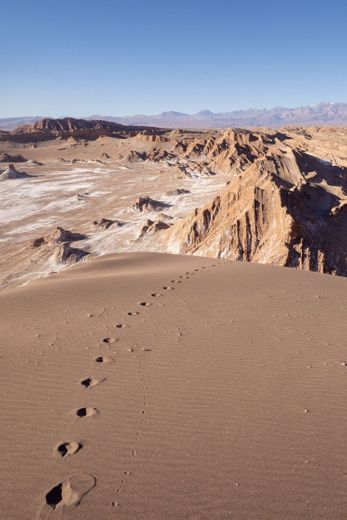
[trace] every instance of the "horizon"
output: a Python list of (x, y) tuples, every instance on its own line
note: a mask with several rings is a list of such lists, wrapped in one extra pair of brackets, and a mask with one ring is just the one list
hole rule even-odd
[(0, 120), (24, 118), (55, 119), (63, 119), (67, 118), (78, 119), (89, 119), (95, 117), (112, 117), (117, 118), (148, 117), (159, 117), (165, 114), (176, 114), (188, 116), (194, 116), (208, 112), (211, 114), (216, 115), (231, 114), (235, 112), (260, 111), (270, 111), (278, 109), (288, 110), (292, 110), (304, 108), (315, 108), (319, 106), (334, 105), (347, 105), (347, 102), (343, 101), (323, 101), (313, 104), (294, 106), (289, 106), (279, 105), (267, 107), (249, 107), (232, 110), (227, 110), (220, 112), (214, 112), (207, 108), (202, 109), (191, 113), (178, 110), (165, 110), (159, 113), (153, 114), (143, 112), (123, 114), (102, 114), (94, 113), (79, 115), (74, 115), (68, 114), (55, 116), (38, 114), (35, 115), (31, 114), (21, 114), (4, 117), (0, 116)]
[(72, 4), (65, 0), (53, 5), (42, 0), (30, 4), (24, 0), (5, 2), (2, 11), (4, 23), (1, 59), (7, 77), (0, 87), (0, 118), (21, 117), (25, 114), (50, 114), (50, 118), (68, 114), (74, 117), (85, 117), (89, 114), (114, 114), (119, 117), (131, 115), (154, 115), (172, 111), (193, 114), (205, 109), (218, 113), (250, 109), (293, 108), (318, 104), (325, 99), (344, 99), (347, 85), (344, 51), (347, 41), (344, 25), (347, 13), (347, 7), (341, 0), (333, 0), (327, 5), (309, 0), (303, 5), (297, 0), (288, 5), (280, 5), (272, 0), (261, 3), (251, 0), (244, 7), (233, 1), (219, 0), (212, 7), (207, 0), (186, 2), (178, 0), (170, 7), (157, 0), (130, 0), (125, 4), (119, 0), (100, 0), (96, 9), (93, 0), (75, 0)]

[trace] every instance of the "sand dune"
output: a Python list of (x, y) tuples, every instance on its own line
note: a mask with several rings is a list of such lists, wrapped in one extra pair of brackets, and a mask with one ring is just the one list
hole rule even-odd
[(346, 279), (270, 266), (170, 255), (133, 253), (100, 257), (48, 279), (36, 281), (25, 287), (6, 289), (0, 294), (1, 348), (1, 518), (15, 520), (68, 518), (84, 520), (107, 519), (135, 520), (220, 519), (344, 519), (346, 512), (345, 472), (347, 467), (345, 406), (347, 358), (346, 347)]

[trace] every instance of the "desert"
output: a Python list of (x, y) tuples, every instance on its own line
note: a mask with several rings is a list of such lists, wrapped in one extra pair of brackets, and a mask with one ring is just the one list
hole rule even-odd
[(116, 128), (116, 135), (104, 135), (103, 124), (52, 120), (6, 133), (0, 142), (3, 163), (1, 176), (1, 280), (0, 303), (2, 352), (2, 506), (7, 518), (35, 519), (62, 518), (178, 519), (342, 518), (344, 513), (344, 406), (346, 358), (346, 168), (347, 130), (338, 128), (240, 129), (205, 131)]
[(347, 4), (343, 2), (197, 0), (166, 2), (159, 0), (61, 0), (57, 2), (17, 0), (1, 3), (0, 176), (0, 520), (345, 520), (347, 512), (346, 478), (347, 300)]
[[(1, 288), (15, 286), (33, 278), (58, 271), (69, 263), (107, 253), (138, 251), (164, 252), (274, 264), (345, 276), (347, 272), (346, 244), (347, 206), (347, 134), (345, 129), (328, 127), (249, 130), (237, 129), (206, 131), (191, 131), (128, 127), (100, 121), (68, 120), (44, 120), (7, 133), (0, 140), (0, 152), (6, 160), (20, 158), (17, 162), (0, 165), (1, 217)], [(71, 235), (50, 240), (49, 236), (59, 227)]]
[(345, 447), (346, 311), (346, 279), (267, 265), (152, 253), (136, 252), (102, 256), (64, 271), (54, 276), (0, 292), (0, 305), (2, 320), (2, 409), (2, 510), (7, 512), (6, 518), (122, 518), (176, 519), (181, 518), (344, 518), (346, 452)]

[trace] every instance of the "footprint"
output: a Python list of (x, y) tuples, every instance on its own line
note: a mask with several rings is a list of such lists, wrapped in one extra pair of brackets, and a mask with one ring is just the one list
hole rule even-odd
[[(62, 511), (68, 511), (79, 505), (82, 499), (89, 491), (95, 487), (96, 483), (96, 478), (90, 474), (76, 474), (69, 477), (52, 488), (45, 496), (45, 500), (40, 510), (39, 519), (44, 520), (51, 517), (51, 512), (57, 509), (62, 510), (59, 516), (60, 518)], [(55, 516), (58, 518), (58, 515), (53, 515)]]
[(84, 407), (77, 409), (74, 413), (80, 418), (85, 418), (94, 417), (98, 415), (99, 413), (98, 409), (91, 407)]
[(70, 441), (59, 444), (55, 449), (56, 454), (57, 452), (63, 459), (65, 456), (69, 456), (73, 455), (82, 449), (83, 445), (81, 443), (74, 441)]
[(90, 388), (96, 386), (104, 381), (105, 381), (105, 379), (99, 380), (95, 378), (91, 377), (90, 377), (83, 379), (80, 383), (85, 389)]
[(163, 286), (163, 289), (166, 290), (173, 290), (175, 289), (171, 286)]
[(151, 296), (154, 297), (158, 297), (163, 296), (159, 293), (151, 293)]
[(195, 272), (199, 272), (199, 269), (195, 269)]
[(110, 337), (106, 337), (102, 339), (102, 342), (105, 343), (109, 344), (115, 342), (115, 339)]
[(151, 303), (147, 302), (139, 302), (138, 305), (143, 306), (148, 306), (152, 305)]
[(95, 358), (95, 362), (100, 363), (108, 363), (113, 361), (114, 360), (110, 357), (106, 356), (99, 356)]

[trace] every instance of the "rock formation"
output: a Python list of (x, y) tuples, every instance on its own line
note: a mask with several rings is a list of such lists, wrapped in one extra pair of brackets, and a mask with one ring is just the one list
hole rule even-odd
[(120, 221), (118, 220), (114, 220), (103, 218), (99, 219), (101, 220), (97, 220), (93, 222), (94, 226), (101, 229), (108, 229), (112, 226), (117, 227), (121, 227), (125, 225), (125, 222)]
[(6, 153), (2, 153), (0, 156), (0, 162), (7, 162), (11, 163), (18, 162), (27, 162), (27, 159), (24, 158), (23, 155), (19, 154), (17, 155), (13, 155)]
[(135, 202), (133, 206), (134, 209), (140, 211), (140, 212), (147, 211), (161, 211), (162, 209), (169, 208), (171, 204), (169, 204), (156, 200), (153, 199), (148, 196), (143, 196), (145, 197), (140, 196)]
[(160, 220), (153, 221), (149, 219), (145, 222), (147, 223), (142, 227), (141, 232), (138, 238), (139, 241), (145, 237), (152, 236), (158, 232), (159, 231), (168, 229), (171, 226), (165, 222), (161, 220)]
[(50, 259), (54, 264), (65, 263), (74, 263), (79, 261), (84, 257), (89, 254), (88, 252), (71, 246), (71, 242), (85, 239), (86, 235), (71, 232), (60, 227), (57, 227), (56, 229), (47, 235), (34, 239), (31, 243), (32, 248), (39, 249), (41, 253), (47, 260)]
[[(346, 206), (347, 170), (332, 165), (303, 152), (289, 148), (281, 150), (277, 147), (265, 146), (263, 152), (252, 158), (248, 155), (249, 164), (243, 162), (243, 173), (233, 177), (223, 192), (202, 208), (195, 209), (194, 214), (171, 227), (166, 238), (172, 251), (234, 260), (267, 263), (347, 276), (347, 215)], [(239, 169), (242, 161), (235, 161)]]
[(117, 138), (128, 138), (139, 134), (144, 131), (149, 135), (153, 134), (158, 136), (167, 131), (156, 128), (136, 126), (126, 126), (118, 123), (102, 120), (90, 120), (67, 117), (62, 119), (44, 118), (37, 121), (31, 124), (19, 126), (10, 132), (0, 132), (0, 140), (20, 142), (41, 141), (60, 138), (69, 140), (70, 145), (78, 142), (79, 139), (84, 139), (95, 140), (103, 136), (109, 136)]
[(174, 196), (185, 195), (191, 193), (190, 191), (182, 188), (176, 188), (178, 189), (168, 191), (166, 194), (168, 196)]
[(126, 161), (129, 162), (137, 162), (147, 160), (148, 157), (147, 156), (146, 152), (142, 152), (133, 150), (129, 152), (126, 158)]
[[(60, 123), (42, 122), (27, 132), (12, 135), (25, 139), (46, 139), (47, 134), (58, 141), (50, 146), (56, 149), (55, 160), (62, 156), (60, 150), (69, 150), (64, 160), (64, 171), (78, 159), (83, 163), (96, 162), (95, 157), (104, 157), (111, 168), (126, 170), (121, 176), (123, 185), (118, 185), (116, 175), (113, 182), (119, 196), (116, 213), (127, 218), (130, 225), (114, 238), (112, 231), (126, 223), (110, 218), (98, 218), (100, 207), (86, 217), (90, 232), (95, 234), (95, 239), (88, 242), (88, 248), (98, 254), (116, 247), (123, 250), (147, 250), (202, 255), (241, 261), (267, 263), (347, 276), (347, 131), (343, 128), (304, 128), (294, 127), (278, 130), (259, 130), (233, 129), (201, 131), (167, 131), (151, 129), (147, 131), (123, 129), (109, 135), (99, 135), (98, 142), (89, 142), (109, 127), (95, 120), (86, 126), (79, 120), (71, 120)], [(31, 264), (41, 265), (54, 257), (64, 262), (82, 258), (86, 251), (70, 246), (74, 242), (83, 240), (84, 236), (60, 228), (34, 240), (27, 251)], [(128, 174), (137, 183), (136, 172), (155, 173), (153, 188), (147, 184), (148, 194), (137, 198), (129, 209), (129, 193)], [(96, 198), (90, 196), (92, 192), (74, 192), (76, 211), (93, 210)], [(35, 142), (22, 146), (26, 156), (36, 146), (35, 157), (43, 158), (46, 147)], [(10, 165), (8, 170), (0, 175), (0, 179), (24, 176)], [(18, 143), (9, 145), (7, 141), (2, 143), (2, 151), (14, 153), (21, 149)], [(169, 189), (175, 177), (184, 178), (184, 188)], [(114, 207), (105, 200), (104, 213), (112, 215)], [(166, 193), (166, 201), (155, 200), (158, 193)], [(89, 136), (78, 142), (82, 129)], [(140, 236), (134, 240), (134, 227)], [(194, 200), (199, 207), (192, 211)], [(82, 203), (88, 197), (88, 208)], [(109, 229), (110, 237), (101, 231)], [(207, 179), (211, 175), (216, 175), (217, 179)], [(209, 195), (210, 184), (214, 195)], [(125, 164), (130, 161), (138, 164)]]
[(89, 254), (89, 253), (83, 250), (78, 248), (73, 248), (68, 242), (63, 242), (57, 246), (53, 253), (52, 258), (53, 262), (57, 264), (64, 263), (76, 263)]
[(16, 170), (16, 169), (13, 164), (10, 164), (7, 169), (3, 170), (5, 171), (0, 172), (0, 181), (3, 181), (13, 179), (17, 179), (26, 178), (30, 177), (30, 175), (24, 172)]
[(51, 245), (53, 244), (57, 244), (65, 242), (70, 242), (82, 240), (86, 238), (86, 236), (82, 234), (69, 231), (64, 229), (60, 227), (58, 227), (46, 236), (37, 238), (33, 240), (32, 245), (34, 247), (40, 247), (45, 244)]

